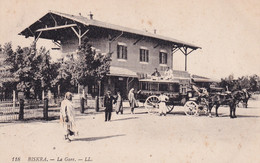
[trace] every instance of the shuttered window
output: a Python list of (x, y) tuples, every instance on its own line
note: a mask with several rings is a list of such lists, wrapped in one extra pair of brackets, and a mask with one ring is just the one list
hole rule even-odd
[(127, 46), (123, 45), (117, 45), (117, 58), (120, 59), (125, 59), (126, 61), (127, 57)]
[(140, 62), (149, 62), (149, 50), (147, 49), (142, 49), (141, 47), (140, 52)]
[(162, 64), (167, 64), (167, 53), (163, 52), (160, 52), (159, 55), (159, 63)]

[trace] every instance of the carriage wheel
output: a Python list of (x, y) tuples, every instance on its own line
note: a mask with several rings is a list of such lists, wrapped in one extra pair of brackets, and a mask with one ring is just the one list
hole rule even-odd
[(198, 110), (198, 106), (196, 102), (192, 101), (187, 101), (184, 106), (184, 111), (186, 115), (193, 115), (198, 116), (199, 115)]
[(159, 98), (157, 96), (153, 95), (154, 96), (149, 96), (146, 100), (144, 104), (145, 108), (149, 110), (147, 111), (150, 112), (155, 109), (158, 109), (159, 107)]
[(175, 105), (167, 105), (167, 113), (169, 113), (173, 110), (174, 106)]

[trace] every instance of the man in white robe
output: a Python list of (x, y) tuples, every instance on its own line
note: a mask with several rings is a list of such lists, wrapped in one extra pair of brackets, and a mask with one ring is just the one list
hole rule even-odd
[(159, 97), (159, 103), (160, 101), (159, 106), (159, 111), (160, 117), (162, 115), (166, 116), (167, 110), (167, 109), (166, 103), (169, 99), (170, 98), (162, 93), (161, 94)]
[(69, 142), (72, 140), (68, 138), (70, 137), (68, 136), (78, 135), (78, 132), (76, 128), (75, 119), (75, 112), (72, 101), (72, 94), (73, 93), (67, 92), (64, 99), (61, 103), (60, 117), (60, 121), (63, 126), (64, 130), (65, 140)]

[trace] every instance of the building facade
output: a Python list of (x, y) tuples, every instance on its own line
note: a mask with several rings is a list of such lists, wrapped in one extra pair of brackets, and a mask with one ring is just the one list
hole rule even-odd
[[(194, 45), (170, 38), (151, 33), (102, 22), (93, 19), (93, 14), (89, 19), (80, 15), (79, 16), (51, 11), (48, 13), (21, 32), (20, 35), (24, 35), (26, 37), (34, 37), (36, 42), (40, 38), (49, 39), (59, 46), (64, 55), (75, 53), (81, 43), (83, 37), (86, 37), (97, 52), (110, 55), (112, 60), (111, 63), (110, 72), (106, 81), (102, 81), (101, 95), (108, 90), (110, 90), (114, 93), (118, 91), (122, 92), (124, 98), (125, 98), (129, 89), (133, 87), (138, 89), (138, 79), (150, 76), (156, 67), (162, 74), (168, 67), (172, 69), (173, 65), (173, 53), (177, 50), (181, 50), (185, 56), (185, 71), (187, 66), (187, 55), (200, 47)], [(93, 86), (87, 90), (92, 93), (97, 93), (97, 86)]]

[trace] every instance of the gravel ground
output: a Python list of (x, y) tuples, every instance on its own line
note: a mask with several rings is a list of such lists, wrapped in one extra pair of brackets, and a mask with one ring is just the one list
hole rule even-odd
[(44, 160), (40, 161), (41, 157), (49, 162), (57, 162), (62, 159), (60, 162), (96, 162), (100, 163), (115, 162), (123, 163), (144, 162), (153, 162), (157, 163), (166, 162), (225, 162), (260, 162), (260, 156), (258, 152), (260, 151), (260, 101), (249, 101), (249, 108), (237, 108), (237, 119), (229, 119), (229, 108), (220, 106), (219, 111), (220, 117), (216, 117), (210, 118), (204, 115), (197, 117), (188, 116), (184, 115), (182, 107), (177, 107), (169, 114), (166, 117), (155, 114), (148, 114), (144, 108), (137, 108), (134, 114), (130, 114), (130, 109), (126, 107), (124, 115), (117, 115), (113, 112), (111, 122), (104, 122), (104, 112), (96, 113), (89, 111), (85, 114), (77, 116), (77, 123), (80, 135), (74, 138), (72, 142), (68, 143), (64, 141), (62, 133), (62, 128), (58, 120), (48, 121), (31, 121), (11, 123), (4, 123), (0, 124), (0, 162), (6, 163), (11, 162), (44, 162)]

